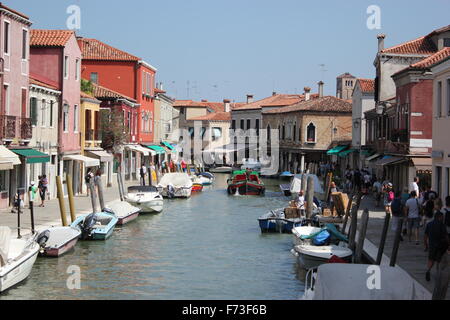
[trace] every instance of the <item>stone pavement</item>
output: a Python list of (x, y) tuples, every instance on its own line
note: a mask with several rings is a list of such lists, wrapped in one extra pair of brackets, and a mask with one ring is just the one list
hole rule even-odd
[[(428, 253), (424, 251), (424, 228), (421, 228), (419, 235), (420, 245), (415, 245), (414, 236), (412, 242), (408, 242), (408, 236), (404, 236), (404, 241), (400, 243), (396, 264), (407, 272), (419, 283), (432, 294), (435, 285), (436, 267), (435, 265), (431, 272), (431, 282), (426, 282), (425, 277)], [(358, 224), (365, 208), (369, 209), (369, 220), (364, 248), (365, 252), (374, 259), (376, 259), (378, 248), (381, 238), (382, 230), (384, 225), (385, 213), (383, 208), (377, 208), (373, 197), (369, 195), (363, 198), (361, 202), (358, 214)], [(389, 264), (393, 246), (395, 234), (392, 230), (392, 218), (385, 245), (382, 264)], [(450, 300), (450, 288), (447, 292), (446, 299)]]
[[(34, 210), (35, 230), (42, 230), (50, 226), (61, 226), (62, 224), (58, 199), (54, 199), (45, 202), (45, 207), (39, 207), (40, 201), (35, 203)], [(0, 226), (9, 226), (12, 230), (15, 236), (17, 233), (17, 213), (11, 213), (11, 209), (2, 209), (0, 212)], [(92, 212), (91, 198), (85, 195), (75, 196), (74, 201), (76, 216)], [(23, 212), (20, 218), (21, 229), (26, 228), (21, 231), (21, 236), (31, 232), (31, 224), (30, 211), (28, 208), (28, 203), (22, 210)], [(105, 204), (120, 199), (117, 183), (114, 183), (112, 187), (108, 188), (104, 187), (104, 198)], [(65, 206), (67, 221), (70, 225), (71, 221), (70, 210), (68, 198), (65, 198)], [(139, 181), (124, 181), (125, 190), (129, 186), (139, 184)], [(98, 207), (100, 207), (98, 199), (97, 198)]]

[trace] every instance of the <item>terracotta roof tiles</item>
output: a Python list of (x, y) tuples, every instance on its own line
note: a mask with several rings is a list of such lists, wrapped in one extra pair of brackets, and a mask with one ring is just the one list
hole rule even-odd
[(424, 36), (410, 41), (388, 48), (381, 51), (382, 53), (403, 54), (408, 54), (429, 55), (434, 53), (437, 51), (436, 47), (432, 41), (432, 40)]
[(357, 80), (359, 82), (361, 89), (362, 92), (365, 93), (374, 93), (375, 89), (375, 81), (372, 79), (363, 79), (361, 78)]
[[(278, 94), (253, 102), (248, 104), (244, 104), (235, 108), (235, 110), (250, 110), (261, 109), (264, 107), (269, 107), (280, 106), (280, 107), (294, 104), (304, 100), (305, 99), (304, 95), (294, 94)], [(312, 94), (311, 97), (318, 96)]]
[(10, 11), (10, 12), (20, 16), (21, 17), (25, 19), (29, 20), (29, 17), (24, 14), (17, 11), (6, 6), (2, 3), (0, 1), (0, 8), (2, 9), (6, 9), (4, 10)]
[(78, 38), (78, 41), (84, 60), (97, 60), (120, 61), (140, 61), (141, 59), (124, 51), (120, 50), (98, 40), (94, 39), (82, 38)]
[(210, 113), (204, 116), (201, 116), (188, 119), (186, 120), (195, 121), (231, 121), (231, 113), (229, 112), (218, 112), (214, 113)]
[(296, 112), (301, 111), (324, 112), (352, 113), (352, 103), (347, 100), (340, 99), (332, 96), (325, 96), (325, 97), (303, 101), (293, 105), (275, 109), (269, 110), (262, 113), (265, 114), (274, 114)]
[(416, 63), (411, 65), (411, 68), (424, 69), (426, 69), (436, 64), (449, 57), (450, 55), (450, 47), (446, 47), (434, 54)]
[(135, 99), (128, 97), (110, 89), (97, 85), (93, 83), (92, 85), (93, 87), (93, 95), (98, 99), (125, 99), (131, 102), (136, 103), (138, 102)]
[(64, 47), (67, 43), (71, 37), (75, 35), (75, 32), (70, 30), (46, 30), (32, 29), (30, 33), (30, 46), (35, 47)]
[(35, 85), (46, 88), (57, 91), (59, 91), (59, 89), (57, 87), (44, 82), (31, 77), (30, 75), (29, 81), (30, 85)]

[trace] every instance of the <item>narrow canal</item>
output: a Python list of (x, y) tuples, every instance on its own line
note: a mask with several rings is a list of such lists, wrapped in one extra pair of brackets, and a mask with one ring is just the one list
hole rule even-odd
[[(73, 251), (58, 259), (38, 258), (31, 275), (27, 281), (1, 295), (0, 299), (184, 299), (192, 300), (214, 299), (299, 299), (303, 292), (304, 273), (298, 267), (296, 259), (290, 252), (292, 245), (292, 235), (272, 234), (261, 234), (256, 218), (269, 210), (285, 206), (288, 200), (279, 192), (277, 180), (266, 180), (267, 191), (265, 197), (229, 196), (226, 192), (226, 180), (229, 175), (216, 175), (215, 184), (186, 200), (165, 200), (165, 210), (159, 215), (144, 215), (122, 228), (117, 228), (111, 238), (105, 242), (79, 242)], [(66, 285), (68, 276), (67, 269), (71, 264), (81, 268), (81, 290), (69, 290)]]

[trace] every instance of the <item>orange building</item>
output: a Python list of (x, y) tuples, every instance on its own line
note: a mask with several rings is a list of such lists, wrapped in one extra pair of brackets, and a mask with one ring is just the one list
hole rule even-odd
[(154, 104), (155, 92), (154, 94), (155, 82), (156, 68), (147, 63), (140, 58), (123, 51), (115, 48), (95, 39), (89, 39), (79, 37), (78, 42), (83, 55), (81, 77), (87, 79), (96, 84), (109, 89), (136, 100), (138, 105), (138, 111), (131, 120), (133, 126), (137, 126), (137, 133), (131, 136), (131, 142), (141, 144), (148, 145), (152, 144), (154, 137)]

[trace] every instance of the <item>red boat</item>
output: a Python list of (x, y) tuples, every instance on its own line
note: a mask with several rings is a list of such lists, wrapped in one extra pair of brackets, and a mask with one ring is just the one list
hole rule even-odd
[(201, 192), (203, 189), (203, 184), (199, 183), (193, 183), (192, 188), (192, 192)]
[(265, 195), (265, 188), (264, 184), (260, 178), (259, 173), (254, 171), (250, 172), (242, 171), (234, 171), (230, 179), (228, 179), (228, 186), (227, 190), (229, 194), (250, 195)]

